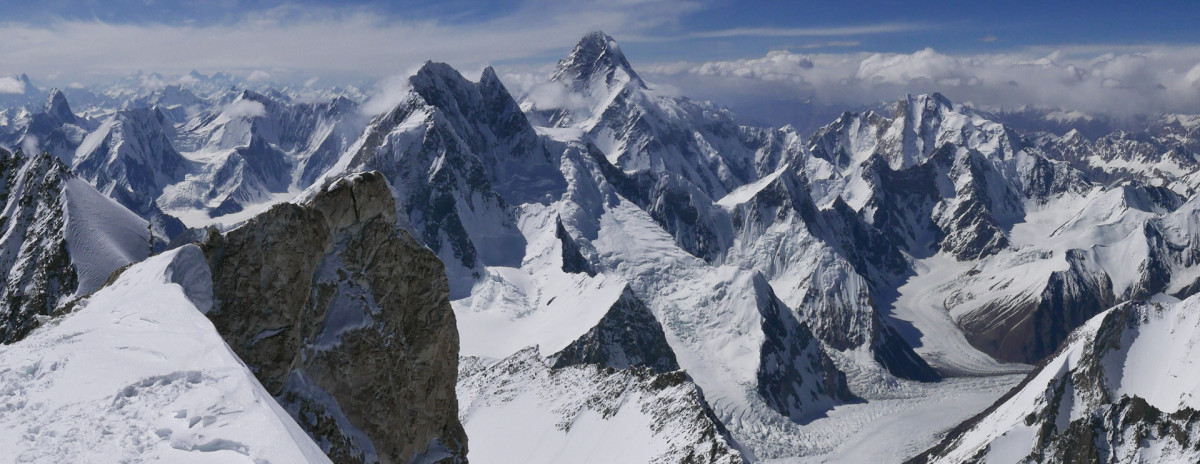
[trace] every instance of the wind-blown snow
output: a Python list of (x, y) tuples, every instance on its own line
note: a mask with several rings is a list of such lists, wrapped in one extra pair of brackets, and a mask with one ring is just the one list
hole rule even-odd
[(79, 284), (77, 294), (86, 295), (98, 289), (115, 269), (142, 260), (149, 254), (150, 238), (147, 222), (79, 178), (70, 178), (65, 183), (66, 212), (64, 229), (69, 254), (78, 274)]
[[(0, 449), (18, 462), (58, 462), (329, 463), (320, 450), (269, 395), (187, 296), (212, 291), (202, 286), (209, 280), (193, 278), (196, 274), (209, 272), (201, 251), (192, 245), (151, 258), (126, 270), (115, 282), (80, 303), (81, 309), (49, 323), (18, 343), (0, 347)], [(190, 289), (174, 282), (186, 282)]]

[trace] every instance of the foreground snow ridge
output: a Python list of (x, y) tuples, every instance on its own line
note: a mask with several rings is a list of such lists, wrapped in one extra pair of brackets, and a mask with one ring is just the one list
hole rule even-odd
[(128, 268), (114, 281), (77, 305), (77, 310), (43, 326), (16, 344), (0, 346), (0, 449), (19, 462), (37, 462), (322, 463), (331, 462), (264, 389), (242, 362), (234, 355), (203, 313), (211, 297), (207, 265), (198, 247), (188, 246), (154, 257)]

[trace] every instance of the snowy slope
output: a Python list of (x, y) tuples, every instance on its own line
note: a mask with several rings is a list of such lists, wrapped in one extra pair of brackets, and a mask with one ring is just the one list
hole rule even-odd
[(740, 463), (744, 460), (720, 425), (712, 420), (699, 390), (682, 372), (655, 374), (648, 369), (616, 370), (594, 365), (582, 365), (553, 369), (544, 364), (537, 350), (530, 347), (498, 362), (466, 357), (460, 368), (460, 379), (457, 390), (462, 421), (471, 441), (470, 460), (477, 463), (560, 463), (660, 463), (683, 462), (708, 463)]
[(1196, 347), (1200, 344), (1200, 299), (1195, 297), (1179, 302), (1134, 303), (1122, 305), (1094, 317), (1074, 332), (1069, 343), (1014, 391), (926, 456), (933, 462), (961, 462), (973, 457), (989, 463), (1017, 462), (1028, 459), (1040, 462), (1063, 462), (1079, 459), (1107, 462), (1193, 462), (1200, 458), (1195, 431), (1200, 383), (1193, 365)]
[(143, 260), (149, 253), (150, 235), (145, 221), (110, 198), (105, 196), (81, 179), (72, 177), (65, 182), (64, 189), (66, 208), (64, 219), (64, 233), (69, 255), (77, 273), (79, 282), (77, 294), (86, 295), (98, 289), (115, 269)]
[(190, 246), (154, 257), (128, 269), (110, 285), (78, 304), (78, 309), (57, 319), (16, 344), (0, 346), (0, 446), (19, 462), (165, 462), (214, 463), (245, 462), (271, 463), (330, 462), (311, 439), (296, 425), (227, 346), (203, 314), (206, 299), (211, 297), (207, 265), (198, 247)]
[(0, 150), (0, 173), (5, 187), (0, 197), (5, 202), (0, 227), (0, 267), (6, 283), (1, 293), (0, 313), (3, 317), (0, 327), (0, 341), (10, 342), (20, 338), (37, 323), (36, 316), (49, 314), (71, 299), (94, 291), (118, 268), (145, 258), (149, 252), (149, 233), (146, 222), (76, 177), (59, 161), (48, 154), (27, 156), (20, 152), (13, 154)]

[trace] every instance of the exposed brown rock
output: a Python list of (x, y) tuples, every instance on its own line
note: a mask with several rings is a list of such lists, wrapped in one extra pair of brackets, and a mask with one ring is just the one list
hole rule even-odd
[(336, 462), (466, 462), (466, 437), (458, 418), (455, 393), (458, 359), (458, 336), (444, 268), (438, 257), (396, 226), (395, 204), (383, 175), (373, 171), (335, 181), (304, 204), (280, 204), (224, 235), (211, 233), (203, 247), (213, 271), (214, 307), (208, 315), (227, 342)]

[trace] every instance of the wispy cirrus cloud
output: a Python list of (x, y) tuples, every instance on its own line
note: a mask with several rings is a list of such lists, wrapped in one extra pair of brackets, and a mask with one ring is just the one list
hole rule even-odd
[(431, 59), (469, 68), (487, 62), (527, 59), (568, 48), (588, 31), (600, 29), (616, 35), (643, 36), (678, 22), (681, 16), (699, 7), (686, 0), (619, 1), (620, 8), (580, 1), (527, 0), (512, 11), (492, 18), (460, 23), (431, 20), (408, 20), (362, 8), (343, 9), (288, 6), (244, 14), (230, 20), (205, 23), (119, 23), (96, 20), (60, 19), (37, 24), (10, 20), (0, 23), (0, 56), (4, 57), (0, 74), (26, 72), (43, 76), (59, 72), (70, 75), (125, 73), (140, 70), (166, 72), (259, 70), (273, 74), (294, 70), (382, 77)]
[(881, 23), (860, 25), (829, 27), (813, 27), (779, 28), (763, 27), (735, 28), (720, 30), (695, 32), (687, 34), (685, 38), (723, 38), (746, 37), (824, 37), (872, 35), (929, 30), (936, 25), (920, 23)]

